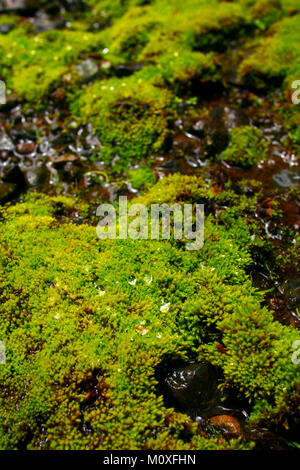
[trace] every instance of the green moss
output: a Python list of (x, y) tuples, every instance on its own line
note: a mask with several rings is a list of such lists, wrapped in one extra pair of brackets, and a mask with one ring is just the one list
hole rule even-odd
[(153, 152), (160, 151), (169, 132), (168, 127), (168, 121), (172, 116), (172, 96), (169, 91), (160, 87), (155, 80), (146, 80), (136, 75), (122, 79), (112, 79), (91, 85), (85, 88), (81, 95), (72, 99), (71, 109), (74, 114), (78, 114), (85, 121), (91, 121), (98, 135), (103, 146), (101, 156), (106, 161), (111, 161), (117, 153), (121, 158), (119, 165), (124, 168), (127, 162), (139, 160)]
[(146, 167), (143, 167), (135, 169), (128, 171), (128, 179), (132, 186), (136, 189), (147, 188), (151, 186), (155, 183), (156, 179), (154, 174), (152, 170), (150, 168)]
[(254, 45), (255, 49), (253, 53), (243, 61), (240, 68), (242, 75), (250, 78), (259, 85), (258, 79), (262, 76), (268, 83), (272, 78), (285, 79), (286, 87), (290, 88), (291, 82), (299, 77), (299, 65), (300, 55), (299, 48), (295, 45), (299, 43), (300, 37), (300, 14), (286, 18), (272, 26), (265, 37), (256, 40)]
[(267, 153), (269, 146), (268, 142), (266, 142), (260, 130), (251, 126), (240, 126), (242, 127), (233, 128), (230, 133), (230, 141), (228, 147), (221, 153), (220, 157), (225, 161), (231, 164), (246, 167), (250, 167), (260, 161), (264, 161), (267, 157)]
[[(167, 357), (207, 357), (223, 369), (225, 386), (235, 385), (255, 406), (254, 420), (267, 416), (272, 420), (280, 422), (286, 412), (294, 407), (300, 371), (291, 361), (291, 345), (298, 332), (273, 321), (272, 314), (260, 306), (261, 295), (252, 288), (246, 272), (252, 262), (248, 248), (251, 244), (251, 231), (244, 219), (236, 214), (231, 221), (218, 225), (213, 217), (207, 217), (205, 223), (205, 243), (202, 250), (189, 252), (173, 241), (113, 240), (99, 241), (94, 227), (66, 222), (60, 225), (55, 215), (58, 202), (70, 210), (77, 202), (29, 195), (24, 202), (2, 210), (0, 255), (1, 313), (0, 338), (6, 345), (7, 364), (0, 367), (1, 380), (0, 387), (0, 448), (57, 449), (202, 449), (248, 448), (251, 444), (239, 440), (225, 441), (222, 436), (211, 437), (199, 435), (195, 424), (190, 423), (190, 438), (183, 441), (182, 436), (188, 417), (165, 407), (161, 396), (156, 393), (155, 367)], [(211, 196), (221, 201), (227, 196), (212, 189), (207, 190), (201, 178), (175, 175), (160, 182), (137, 202), (200, 202)], [(217, 344), (223, 342), (227, 354), (220, 354)], [(164, 303), (170, 303), (169, 310), (159, 310)]]
[(56, 87), (64, 82), (67, 87), (70, 86), (67, 75), (69, 71), (69, 66), (76, 61), (80, 54), (95, 49), (99, 43), (95, 34), (85, 32), (71, 31), (48, 31), (33, 35), (29, 30), (29, 26), (24, 26), (12, 30), (9, 34), (0, 36), (0, 41), (1, 61), (3, 74), (8, 86), (25, 98), (38, 104)]
[[(254, 16), (252, 3), (197, 0), (188, 0), (184, 3), (177, 0), (155, 0), (147, 3), (137, 0), (112, 2), (90, 0), (89, 7), (79, 21), (77, 15), (66, 29), (34, 33), (28, 22), (19, 21), (11, 32), (0, 37), (0, 62), (7, 87), (37, 106), (49, 102), (49, 96), (67, 98), (64, 107), (69, 107), (72, 117), (80, 117), (84, 122), (91, 121), (103, 144), (102, 157), (106, 162), (111, 162), (117, 154), (121, 157), (117, 169), (127, 168), (127, 162), (134, 162), (164, 150), (164, 144), (171, 132), (171, 121), (177, 118), (174, 102), (188, 87), (192, 81), (199, 80), (199, 86), (206, 81), (220, 81), (219, 52), (226, 52), (223, 45), (252, 32), (257, 26), (257, 20), (266, 14), (259, 11)], [(78, 64), (90, 57), (91, 53), (99, 68), (99, 73), (93, 76), (93, 83), (84, 84), (78, 75)], [(132, 75), (123, 79), (115, 78), (116, 66), (121, 65), (145, 67), (138, 71), (133, 67), (128, 73)], [(98, 22), (104, 28), (91, 32), (92, 24)], [(52, 94), (57, 88), (61, 88), (58, 95)]]

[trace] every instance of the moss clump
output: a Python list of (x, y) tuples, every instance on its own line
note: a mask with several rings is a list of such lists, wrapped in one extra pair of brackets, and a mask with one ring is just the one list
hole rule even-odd
[[(233, 223), (217, 225), (213, 217), (206, 217), (205, 242), (202, 250), (190, 252), (174, 241), (114, 240), (101, 241), (96, 238), (95, 227), (58, 222), (54, 215), (57, 202), (43, 196), (30, 196), (23, 203), (3, 210), (0, 235), (1, 291), (1, 312), (0, 339), (6, 343), (7, 364), (1, 367), (0, 400), (0, 445), (2, 449), (201, 449), (248, 448), (252, 444), (238, 440), (225, 441), (221, 436), (212, 437), (199, 435), (196, 424), (190, 423), (190, 438), (183, 441), (181, 437), (188, 417), (164, 406), (162, 397), (156, 394), (155, 368), (167, 356), (201, 358), (205, 356), (223, 368), (226, 386), (233, 384), (255, 405), (255, 420), (267, 416), (280, 422), (286, 412), (294, 407), (299, 385), (299, 368), (291, 362), (291, 344), (297, 337), (297, 331), (273, 321), (271, 313), (260, 306), (261, 295), (253, 289), (245, 271), (251, 263), (248, 247), (251, 243), (251, 233), (244, 219), (236, 215)], [(175, 175), (162, 181), (140, 200), (150, 205), (157, 192), (159, 201), (174, 202), (200, 201), (209, 194), (200, 178)], [(226, 352), (223, 356), (218, 351), (218, 342), (223, 342)], [(64, 199), (60, 203), (71, 208), (75, 204)], [(160, 309), (167, 302), (170, 309)]]
[(154, 184), (156, 180), (155, 176), (153, 172), (149, 167), (144, 167), (143, 165), (143, 167), (135, 169), (129, 170), (128, 173), (128, 179), (134, 189), (144, 189), (148, 188)]
[[(238, 35), (242, 30), (244, 25), (248, 23), (247, 11), (242, 6), (235, 3), (212, 2), (189, 0), (184, 4), (175, 0), (170, 1), (158, 0), (146, 5), (128, 8), (121, 18), (116, 19), (108, 29), (103, 32), (103, 39), (106, 43), (108, 51), (107, 56), (112, 62), (133, 60), (140, 62), (154, 63), (163, 70), (167, 60), (169, 69), (174, 67), (174, 72), (179, 73), (179, 67), (187, 72), (192, 62), (194, 71), (199, 75), (204, 66), (211, 67), (211, 59), (209, 55), (205, 62), (205, 54), (193, 54), (193, 52), (203, 50), (208, 52), (216, 50), (216, 43), (220, 44), (229, 34)], [(174, 54), (178, 58), (174, 61)]]
[(110, 161), (117, 155), (121, 158), (119, 165), (124, 167), (126, 162), (139, 160), (148, 155), (151, 151), (158, 152), (162, 147), (169, 132), (168, 127), (168, 121), (172, 116), (172, 96), (168, 90), (161, 88), (155, 79), (144, 80), (143, 76), (139, 77), (132, 76), (122, 79), (112, 79), (96, 83), (85, 88), (80, 97), (75, 97), (71, 106), (72, 113), (80, 115), (83, 120), (92, 122), (103, 146), (101, 156), (106, 161)]
[(230, 133), (230, 141), (228, 147), (221, 153), (220, 157), (225, 161), (233, 165), (236, 165), (244, 167), (250, 167), (255, 164), (266, 159), (269, 146), (269, 143), (265, 141), (263, 136), (260, 130), (251, 126), (240, 126), (242, 127), (233, 128)]
[(0, 45), (2, 72), (8, 86), (28, 100), (39, 104), (56, 87), (64, 82), (65, 86), (70, 87), (67, 77), (71, 65), (76, 61), (80, 54), (95, 49), (99, 43), (96, 35), (91, 33), (79, 31), (57, 31), (48, 31), (37, 34), (33, 34), (28, 25), (22, 23), (22, 25), (12, 30), (9, 34), (0, 36)]
[(293, 80), (298, 78), (300, 70), (299, 66), (300, 56), (299, 48), (294, 46), (300, 42), (300, 14), (287, 18), (274, 24), (269, 30), (266, 36), (255, 41), (255, 51), (247, 58), (242, 62), (240, 70), (242, 75), (250, 79), (259, 86), (261, 83), (260, 78), (262, 77), (267, 82), (272, 79), (277, 78), (282, 80), (286, 79), (286, 86), (290, 87)]

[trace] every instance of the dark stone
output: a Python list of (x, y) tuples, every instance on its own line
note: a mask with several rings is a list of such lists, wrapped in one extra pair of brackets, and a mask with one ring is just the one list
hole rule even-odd
[(11, 134), (12, 137), (17, 140), (31, 141), (36, 142), (37, 140), (37, 134), (36, 129), (31, 128), (25, 129), (27, 128), (14, 128), (16, 129), (12, 129)]
[(207, 124), (205, 131), (206, 136), (205, 139), (205, 148), (207, 153), (209, 157), (214, 157), (221, 153), (227, 146), (229, 142), (229, 136), (227, 127), (225, 121), (225, 115), (223, 107), (217, 107), (212, 110), (209, 116)]
[(64, 164), (63, 168), (59, 170), (59, 173), (62, 180), (63, 181), (67, 183), (71, 184), (78, 181), (82, 176), (82, 166), (80, 162), (68, 162)]
[(62, 145), (63, 146), (74, 142), (74, 137), (66, 132), (61, 132), (61, 133), (53, 138), (52, 141), (53, 144), (58, 146)]
[(1, 104), (1, 111), (4, 112), (8, 112), (10, 111), (21, 103), (20, 97), (14, 93), (10, 94), (6, 94), (6, 102), (5, 104)]
[(48, 170), (46, 166), (44, 165), (40, 165), (42, 166), (32, 168), (26, 172), (26, 176), (28, 181), (31, 186), (41, 186), (49, 181), (49, 177), (50, 175)]
[(61, 28), (65, 26), (65, 21), (62, 17), (56, 20), (52, 20), (46, 15), (40, 15), (37, 17), (33, 18), (32, 23), (34, 27), (37, 32), (41, 32), (48, 31)]
[(27, 182), (24, 175), (20, 169), (18, 165), (15, 165), (6, 172), (2, 179), (4, 183), (10, 183), (14, 184), (20, 188), (24, 188), (27, 186)]
[(160, 168), (164, 169), (172, 173), (177, 172), (179, 168), (179, 166), (177, 162), (173, 160), (169, 160), (160, 165)]
[(1, 1), (0, 2), (0, 12), (9, 13), (18, 13), (27, 16), (33, 13), (39, 9), (40, 7), (40, 2), (37, 0), (3, 0)]
[(218, 395), (217, 384), (217, 373), (215, 367), (206, 361), (202, 361), (197, 363), (193, 363), (172, 369), (167, 375), (165, 379), (165, 383), (172, 398), (179, 409), (190, 414), (196, 414), (214, 404)]
[(214, 157), (220, 154), (227, 146), (229, 142), (229, 133), (232, 128), (245, 125), (249, 122), (247, 117), (242, 110), (219, 106), (220, 107), (213, 108), (209, 116), (205, 129), (205, 145), (206, 151), (209, 157)]
[(14, 184), (8, 183), (0, 183), (0, 204), (3, 204), (12, 200), (15, 196), (17, 192), (16, 190), (16, 186)]
[(203, 120), (199, 120), (188, 130), (191, 134), (199, 138), (202, 138), (204, 135), (205, 124)]
[(52, 2), (47, 3), (44, 7), (45, 12), (50, 15), (57, 15), (60, 11), (60, 7), (58, 3), (54, 1)]
[(64, 9), (68, 11), (76, 11), (80, 10), (83, 11), (85, 7), (85, 0), (56, 0), (55, 4), (56, 3), (62, 7)]
[(133, 63), (129, 63), (127, 64), (119, 64), (115, 66), (115, 73), (118, 78), (129, 76), (136, 72), (140, 70), (144, 67), (144, 64)]
[(3, 34), (7, 34), (13, 29), (14, 25), (10, 24), (4, 24), (0, 25), (0, 33)]
[(283, 283), (279, 288), (279, 290), (282, 294), (283, 295), (288, 307), (291, 308), (298, 308), (300, 305), (300, 278), (289, 280), (288, 280)]

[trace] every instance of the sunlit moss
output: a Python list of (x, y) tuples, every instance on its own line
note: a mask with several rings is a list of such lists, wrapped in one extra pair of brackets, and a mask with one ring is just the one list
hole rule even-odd
[[(224, 370), (224, 386), (234, 386), (256, 406), (252, 420), (267, 418), (279, 422), (287, 411), (295, 408), (300, 369), (291, 362), (291, 345), (298, 332), (273, 321), (272, 314), (260, 306), (261, 294), (251, 287), (246, 271), (252, 263), (249, 248), (252, 243), (251, 226), (237, 213), (218, 225), (212, 216), (205, 219), (205, 242), (202, 250), (191, 252), (185, 250), (183, 245), (171, 241), (123, 240), (97, 240), (95, 227), (70, 223), (65, 219), (62, 225), (55, 215), (58, 207), (70, 213), (78, 202), (64, 198), (53, 199), (38, 195), (29, 195), (24, 202), (2, 210), (0, 255), (1, 313), (0, 336), (7, 348), (7, 364), (0, 368), (1, 379), (0, 392), (0, 448), (57, 449), (202, 449), (248, 448), (251, 444), (240, 440), (226, 441), (220, 436), (199, 436), (196, 425), (191, 424), (190, 439), (183, 441), (181, 435), (188, 417), (166, 408), (156, 388), (155, 368), (168, 356), (186, 358), (206, 357)], [(138, 202), (204, 202), (208, 195), (220, 201), (229, 195), (206, 189), (201, 178), (175, 175), (160, 182)], [(217, 347), (221, 341), (227, 353), (222, 354)], [(160, 311), (166, 301), (170, 304), (168, 311)]]
[[(300, 31), (299, 27), (300, 19), (300, 15), (296, 15), (289, 18), (286, 18), (279, 22), (274, 24), (268, 32), (267, 36), (256, 40), (254, 44), (255, 48), (252, 54), (241, 63), (241, 74), (248, 77), (255, 81), (262, 77), (268, 84), (270, 79), (278, 78), (286, 81), (286, 86), (290, 88), (292, 80), (297, 79), (299, 75), (299, 59), (300, 57), (299, 48), (295, 45), (299, 43), (300, 37)], [(259, 81), (256, 83), (259, 85)]]

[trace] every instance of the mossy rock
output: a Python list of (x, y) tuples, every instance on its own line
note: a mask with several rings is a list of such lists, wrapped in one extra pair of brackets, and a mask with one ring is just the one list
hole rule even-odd
[(110, 161), (118, 154), (121, 158), (120, 165), (125, 166), (127, 162), (137, 161), (149, 155), (151, 151), (156, 152), (161, 150), (169, 133), (168, 122), (174, 114), (172, 114), (172, 96), (168, 90), (161, 88), (155, 80), (150, 81), (134, 77), (129, 77), (122, 79), (113, 79), (87, 86), (79, 99), (75, 98), (71, 107), (72, 112), (76, 113), (86, 121), (91, 121), (103, 146), (101, 156), (106, 161)]
[(242, 127), (233, 128), (230, 133), (230, 139), (228, 147), (221, 153), (220, 157), (225, 161), (233, 165), (244, 167), (250, 167), (259, 162), (267, 159), (269, 144), (265, 139), (261, 131), (257, 128), (250, 126), (240, 126)]
[(279, 83), (285, 80), (285, 88), (290, 88), (292, 81), (299, 77), (299, 64), (300, 56), (299, 49), (296, 45), (299, 43), (300, 37), (300, 15), (297, 14), (291, 17), (285, 18), (271, 26), (264, 37), (256, 39), (252, 45), (254, 50), (242, 63), (240, 67), (241, 75), (245, 77), (248, 81), (256, 86), (267, 86), (271, 87), (274, 83)]
[[(63, 209), (68, 213), (87, 210), (72, 199), (62, 198), (54, 199), (33, 193), (22, 203), (2, 209), (1, 225), (1, 313), (0, 337), (6, 346), (6, 364), (0, 366), (1, 381), (0, 388), (0, 447), (4, 449), (220, 449), (250, 448), (252, 444), (238, 439), (227, 441), (221, 435), (203, 436), (197, 432), (197, 424), (190, 421), (189, 439), (181, 439), (189, 417), (166, 407), (157, 390), (156, 368), (167, 357), (208, 359), (223, 370), (225, 386), (234, 386), (255, 405), (253, 419), (269, 418), (272, 422), (281, 422), (285, 415), (296, 409), (299, 392), (300, 369), (291, 360), (292, 344), (297, 338), (297, 331), (273, 321), (272, 313), (260, 306), (261, 296), (252, 286), (246, 272), (252, 262), (250, 254), (251, 232), (243, 217), (238, 216), (220, 225), (210, 216), (205, 219), (205, 242), (202, 250), (192, 252), (184, 250), (184, 245), (175, 241), (119, 240), (97, 240), (95, 227), (71, 223), (64, 217), (62, 224), (56, 216)], [(159, 182), (148, 194), (135, 202), (200, 202), (215, 191), (207, 191), (201, 178), (175, 175)], [(226, 351), (221, 353), (218, 346), (221, 341)], [(222, 199), (225, 195), (215, 193), (215, 197)], [(161, 309), (168, 302), (169, 308)]]

